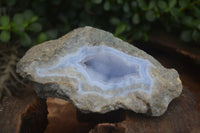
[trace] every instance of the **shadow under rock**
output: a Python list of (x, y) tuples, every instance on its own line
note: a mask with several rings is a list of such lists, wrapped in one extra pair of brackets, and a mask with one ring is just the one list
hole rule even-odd
[(78, 121), (83, 122), (90, 122), (95, 124), (100, 123), (105, 123), (103, 122), (111, 123), (120, 122), (124, 120), (125, 120), (126, 112), (126, 110), (121, 109), (115, 110), (117, 111), (112, 111), (104, 114), (96, 113), (83, 113), (77, 109), (77, 117)]

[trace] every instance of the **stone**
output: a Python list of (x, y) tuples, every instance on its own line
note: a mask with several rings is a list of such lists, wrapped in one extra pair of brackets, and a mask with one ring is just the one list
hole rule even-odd
[(157, 60), (143, 51), (115, 37), (110, 33), (105, 31), (87, 26), (88, 27), (79, 28), (72, 31), (59, 39), (45, 42), (31, 48), (19, 62), (17, 65), (17, 72), (23, 76), (35, 82), (35, 90), (40, 97), (58, 97), (69, 101), (75, 105), (80, 111), (87, 113), (91, 112), (104, 113), (121, 108), (139, 113), (145, 113), (154, 116), (161, 116), (167, 109), (168, 105), (172, 100), (180, 95), (182, 90), (182, 83), (176, 70), (164, 68)]

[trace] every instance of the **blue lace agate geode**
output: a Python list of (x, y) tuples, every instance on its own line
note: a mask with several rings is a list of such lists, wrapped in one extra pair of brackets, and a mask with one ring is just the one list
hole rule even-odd
[[(147, 87), (132, 88), (128, 89), (122, 91), (124, 92), (117, 95), (123, 95), (131, 91), (135, 91), (139, 89), (150, 94), (153, 81), (148, 72), (149, 65), (152, 64), (147, 60), (131, 56), (113, 48), (103, 45), (100, 46), (95, 46), (91, 47), (87, 46), (82, 47), (75, 53), (71, 55), (67, 55), (63, 57), (60, 57), (59, 62), (54, 66), (46, 68), (36, 68), (37, 75), (41, 77), (46, 77), (50, 76), (51, 77), (55, 76), (62, 77), (69, 77), (78, 79), (79, 88), (78, 93), (99, 93), (97, 94), (102, 95), (100, 92), (92, 90), (82, 91), (82, 81), (79, 77), (74, 76), (64, 71), (69, 67), (73, 67), (86, 78), (88, 84), (92, 86), (98, 86), (101, 90), (105, 91), (110, 90), (114, 90), (117, 92), (119, 88), (127, 87), (133, 85), (138, 85), (142, 84)], [(116, 92), (110, 95), (108, 95), (105, 92), (104, 96), (112, 96), (116, 96)], [(62, 71), (62, 73), (59, 72)]]
[(40, 97), (48, 97), (50, 96), (62, 98), (70, 101), (79, 109), (84, 112), (93, 112), (104, 113), (121, 108), (131, 110), (138, 113), (148, 113), (149, 115), (156, 116), (162, 115), (166, 110), (170, 101), (174, 98), (179, 96), (182, 90), (182, 86), (177, 72), (173, 69), (166, 69), (157, 61), (152, 57), (143, 51), (115, 37), (110, 33), (90, 27), (86, 27), (82, 28), (79, 28), (56, 40), (48, 41), (30, 49), (17, 65), (17, 70), (22, 76), (27, 77), (35, 83), (35, 90)]

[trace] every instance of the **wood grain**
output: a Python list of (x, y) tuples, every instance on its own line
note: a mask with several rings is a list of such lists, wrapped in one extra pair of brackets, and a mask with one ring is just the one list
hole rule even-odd
[(47, 118), (46, 120), (47, 112), (45, 100), (43, 100), (38, 97), (37, 97), (35, 93), (32, 93), (22, 98), (12, 97), (6, 97), (3, 99), (0, 111), (0, 133), (42, 133), (45, 128), (47, 124)]

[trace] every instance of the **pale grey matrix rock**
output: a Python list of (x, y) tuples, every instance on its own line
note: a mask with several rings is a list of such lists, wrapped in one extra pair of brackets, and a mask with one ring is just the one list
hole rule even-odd
[(40, 97), (57, 97), (65, 99), (73, 103), (77, 108), (86, 113), (89, 112), (93, 112), (104, 113), (121, 108), (133, 111), (139, 113), (147, 113), (153, 116), (160, 116), (165, 112), (171, 100), (179, 96), (182, 90), (182, 83), (176, 70), (172, 69), (166, 69), (157, 61), (154, 58), (143, 51), (115, 37), (110, 33), (102, 30), (90, 27), (82, 27), (74, 30), (59, 39), (45, 42), (30, 49), (20, 61), (17, 66), (17, 72), (35, 82), (35, 90)]

